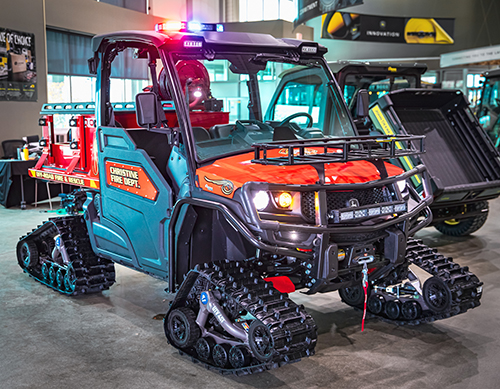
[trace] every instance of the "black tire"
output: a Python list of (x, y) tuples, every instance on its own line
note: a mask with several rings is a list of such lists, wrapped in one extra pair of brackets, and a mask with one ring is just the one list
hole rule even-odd
[(353, 286), (339, 289), (339, 294), (343, 302), (351, 306), (360, 307), (364, 306), (364, 291), (362, 286), (360, 282), (360, 284)]
[(221, 368), (225, 368), (229, 366), (229, 353), (231, 346), (227, 344), (216, 344), (213, 349), (212, 356), (215, 365)]
[(251, 358), (250, 353), (246, 347), (240, 346), (233, 346), (229, 352), (229, 362), (234, 369), (240, 369), (246, 366), (250, 363)]
[(385, 308), (384, 311), (387, 317), (392, 320), (397, 320), (399, 317), (401, 313), (401, 304), (400, 302), (396, 300), (391, 300), (393, 301), (389, 301), (385, 304)]
[(426, 304), (430, 310), (437, 314), (442, 313), (450, 309), (452, 300), (451, 292), (448, 286), (440, 279), (436, 277), (431, 277), (425, 281), (422, 290), (423, 298)]
[(197, 340), (195, 347), (195, 349), (199, 358), (204, 361), (209, 361), (212, 355), (213, 349), (214, 348), (216, 343), (213, 338), (209, 337), (202, 337)]
[(18, 262), (21, 268), (25, 269), (33, 267), (38, 263), (38, 250), (36, 245), (34, 242), (26, 241), (17, 245), (17, 252)]
[[(478, 230), (484, 225), (486, 221), (488, 216), (488, 211), (486, 213), (469, 218), (455, 220), (455, 219), (446, 220), (435, 225), (435, 228), (442, 233), (446, 235), (453, 236), (465, 236), (473, 233)], [(487, 200), (486, 201), (475, 204), (476, 209), (487, 209), (489, 208)]]
[(367, 307), (368, 311), (376, 315), (378, 315), (383, 311), (384, 307), (385, 301), (384, 297), (378, 294), (372, 294), (369, 299), (368, 297), (367, 303)]
[(419, 317), (421, 312), (421, 308), (419, 303), (415, 301), (407, 301), (402, 304), (401, 312), (404, 319), (409, 320), (414, 320), (418, 318), (416, 317)]
[(196, 322), (196, 315), (190, 308), (182, 307), (173, 310), (170, 312), (165, 321), (164, 327), (166, 335), (170, 342), (179, 348), (186, 349), (194, 346), (201, 335), (201, 331)]
[(268, 327), (261, 322), (256, 319), (250, 326), (248, 333), (248, 339), (250, 348), (253, 354), (259, 361), (266, 362), (270, 361), (272, 359), (274, 352), (274, 341), (271, 333)]

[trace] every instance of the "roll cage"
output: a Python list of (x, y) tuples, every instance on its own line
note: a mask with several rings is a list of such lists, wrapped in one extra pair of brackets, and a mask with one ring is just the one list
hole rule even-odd
[[(169, 34), (157, 32), (133, 31), (124, 31), (93, 37), (94, 58), (89, 59), (89, 69), (92, 74), (98, 74), (97, 81), (96, 117), (98, 126), (115, 126), (111, 109), (110, 92), (111, 63), (118, 53), (128, 48), (137, 49), (136, 57), (149, 58), (149, 68), (154, 70), (154, 63), (159, 59), (166, 70), (167, 82), (178, 120), (179, 128), (175, 130), (167, 128), (162, 131), (173, 132), (178, 131), (183, 144), (188, 164), (190, 183), (194, 184), (196, 168), (207, 162), (199, 160), (197, 156), (194, 137), (189, 115), (189, 110), (175, 66), (174, 56), (179, 53), (192, 58), (212, 60), (218, 55), (256, 54), (264, 63), (270, 60), (299, 64), (305, 59), (314, 60), (323, 66), (324, 73), (328, 78), (328, 87), (333, 88), (337, 86), (336, 80), (323, 57), (327, 49), (315, 42), (290, 39), (276, 39), (272, 36), (260, 34), (226, 32), (222, 34), (214, 32), (190, 33), (177, 33)], [(252, 98), (252, 88), (257, 87), (248, 82), (249, 98)], [(255, 119), (264, 120), (262, 111)], [(153, 90), (158, 87), (153, 75)], [(354, 127), (351, 116), (347, 115), (350, 124)], [(342, 109), (348, 109), (341, 98)], [(250, 117), (256, 116), (256, 111), (250, 111)]]

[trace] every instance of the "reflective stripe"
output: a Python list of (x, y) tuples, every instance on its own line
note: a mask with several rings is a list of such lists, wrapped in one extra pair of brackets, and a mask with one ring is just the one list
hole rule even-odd
[[(376, 105), (370, 110), (372, 114), (373, 112), (374, 117), (372, 117), (379, 125), (378, 127), (383, 131), (385, 135), (396, 135), (386, 119), (383, 113), (378, 105)], [(408, 157), (409, 156), (403, 156), (405, 157), (399, 158), (401, 162), (407, 171), (413, 169), (414, 165)], [(415, 175), (410, 178), (415, 181), (417, 186), (421, 184), (421, 180), (419, 175)], [(402, 149), (400, 142), (396, 142), (396, 146), (398, 149)]]

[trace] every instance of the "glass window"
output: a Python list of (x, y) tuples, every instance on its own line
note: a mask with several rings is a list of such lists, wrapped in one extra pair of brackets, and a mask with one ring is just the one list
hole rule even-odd
[[(297, 112), (306, 112), (312, 116), (314, 125), (319, 123), (319, 109), (324, 89), (320, 78), (315, 76), (312, 80), (313, 84), (304, 84), (296, 82), (291, 82), (287, 83), (279, 97), (275, 107), (273, 120), (280, 121)], [(308, 118), (303, 116), (296, 119), (296, 122), (303, 125), (307, 124)]]
[(95, 87), (96, 77), (90, 77), (70, 76), (71, 84), (71, 102), (86, 102), (95, 101)]
[(239, 22), (268, 20), (286, 20), (292, 22), (297, 18), (297, 0), (239, 0)]
[(391, 91), (408, 88), (415, 88), (417, 83), (417, 78), (414, 76), (398, 76), (398, 77), (383, 75), (355, 74), (350, 74), (346, 76), (344, 90), (344, 97), (349, 108), (353, 108), (357, 93), (360, 89), (365, 89), (368, 91), (370, 103), (372, 103), (379, 98)]
[[(187, 95), (192, 127), (203, 127), (209, 135), (195, 141), (197, 153), (199, 160), (218, 158), (224, 155), (252, 152), (252, 144), (260, 142), (271, 142), (283, 136), (289, 136), (291, 140), (302, 139), (347, 136), (354, 136), (352, 124), (337, 89), (328, 84), (329, 78), (321, 61), (314, 59), (300, 59), (297, 64), (295, 58), (279, 57), (272, 55), (263, 58), (255, 53), (235, 54), (216, 53), (216, 60), (206, 60), (201, 54), (196, 59), (183, 53), (173, 53), (173, 62), (183, 61), (184, 65), (178, 68), (182, 89)], [(206, 68), (211, 81), (208, 87), (202, 77), (188, 84), (184, 69), (200, 69), (200, 63)], [(211, 110), (207, 96), (218, 101), (216, 110)], [(281, 126), (280, 122), (297, 113), (302, 114)], [(285, 130), (274, 131), (279, 127), (288, 127), (287, 135), (283, 135)], [(310, 115), (313, 119), (310, 124), (307, 119)]]
[(125, 100), (125, 80), (123, 79), (112, 78), (110, 81), (110, 101), (113, 102), (124, 102)]
[(47, 29), (46, 33), (47, 41), (47, 52), (48, 74), (80, 75), (84, 76), (88, 75), (88, 58), (93, 56), (91, 43), (92, 37), (90, 36)]
[(260, 0), (255, 0), (249, 3), (251, 4), (247, 4), (247, 20), (245, 21), (257, 21), (264, 20), (264, 11), (263, 2)]
[(71, 102), (71, 91), (70, 76), (57, 75), (53, 75), (49, 74), (47, 79), (48, 81), (48, 103), (54, 103)]
[(98, 1), (109, 4), (136, 11), (144, 13), (147, 13), (147, 1), (145, 0), (96, 0)]
[[(47, 79), (48, 81), (48, 103), (95, 102), (96, 77), (91, 77), (57, 75), (53, 75), (49, 74)], [(111, 102), (128, 102), (135, 101), (136, 94), (142, 92), (144, 88), (151, 83), (147, 80), (125, 79), (115, 78), (111, 78)]]
[(279, 19), (286, 20), (292, 22), (297, 18), (297, 13), (298, 7), (297, 0), (280, 0), (279, 3)]

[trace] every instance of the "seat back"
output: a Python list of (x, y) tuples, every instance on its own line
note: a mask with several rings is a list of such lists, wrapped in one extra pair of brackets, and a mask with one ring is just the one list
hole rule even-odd
[(233, 131), (234, 125), (232, 124), (222, 124), (220, 125), (215, 125), (211, 127), (209, 131), (211, 136), (213, 139), (224, 138), (228, 137), (231, 133), (232, 129)]
[(192, 127), (195, 142), (201, 142), (212, 139), (208, 131), (203, 127)]
[(6, 140), (2, 142), (2, 148), (3, 150), (4, 158), (8, 159), (13, 158), (17, 158), (17, 148), (21, 148), (25, 145), (25, 141), (21, 139), (15, 139), (11, 140)]

